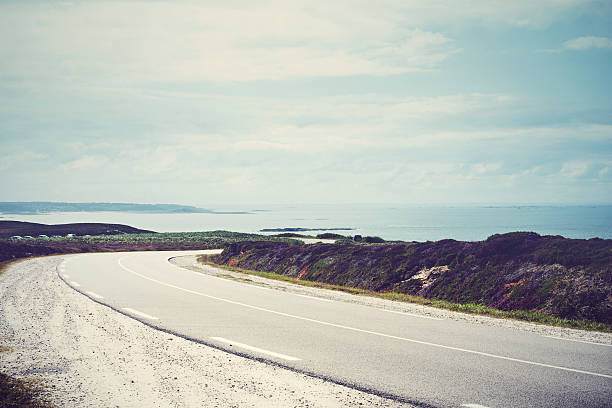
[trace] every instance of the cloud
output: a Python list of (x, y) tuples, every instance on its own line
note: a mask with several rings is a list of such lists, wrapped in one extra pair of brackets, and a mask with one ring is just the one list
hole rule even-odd
[(574, 159), (563, 162), (558, 173), (559, 176), (564, 179), (579, 179), (583, 181), (587, 180), (595, 182), (596, 181), (606, 181), (612, 161), (612, 157), (608, 156), (597, 159)]
[(436, 69), (450, 56), (460, 51), (460, 47), (446, 34), (426, 27), (477, 21), (493, 24), (539, 25), (580, 4), (582, 0), (517, 0), (510, 2), (502, 0), (475, 0), (462, 7), (452, 0), (426, 2), (415, 0), (309, 2), (272, 0), (267, 2), (194, 2), (92, 1), (61, 5), (43, 2), (1, 2), (0, 10), (0, 75), (43, 82), (51, 78), (58, 82), (91, 86), (100, 81), (242, 81), (366, 75), (380, 76)]
[(220, 5), (206, 6), (196, 3), (183, 1), (174, 3), (158, 2), (85, 2), (61, 8), (41, 4), (18, 6), (0, 5), (4, 18), (0, 18), (3, 68), (0, 72), (17, 77), (24, 75), (36, 76), (40, 79), (55, 77), (66, 81), (86, 79), (159, 80), (182, 80), (240, 81), (313, 77), (365, 75), (384, 75), (433, 69), (449, 55), (456, 51), (451, 40), (442, 34), (402, 25), (398, 18), (382, 21), (368, 15), (365, 9), (349, 7), (334, 14), (323, 13), (309, 7), (296, 7), (282, 2), (236, 7)]
[(60, 168), (64, 170), (99, 170), (105, 168), (109, 163), (109, 158), (102, 156), (87, 155), (82, 157), (68, 162), (60, 165)]
[(10, 169), (14, 167), (20, 167), (24, 165), (31, 167), (34, 164), (41, 160), (48, 158), (48, 154), (32, 151), (23, 151), (13, 154), (9, 154), (0, 156), (0, 170), (6, 170)]
[(562, 167), (559, 172), (562, 177), (572, 178), (576, 178), (582, 176), (586, 173), (589, 168), (589, 163), (582, 161), (570, 161), (563, 163)]
[[(514, 199), (526, 184), (538, 197), (539, 184), (548, 183), (551, 197), (573, 182), (574, 196), (584, 183), (601, 188), (600, 197), (610, 197), (600, 186), (610, 181), (610, 144), (612, 129), (605, 116), (607, 88), (603, 77), (593, 75), (579, 87), (566, 82), (566, 70), (553, 68), (550, 56), (534, 65), (529, 48), (548, 46), (559, 26), (544, 32), (541, 28), (558, 21), (569, 39), (585, 33), (584, 21), (596, 13), (592, 2), (577, 0), (468, 0), (423, 0), (247, 1), (81, 1), (59, 5), (56, 1), (0, 1), (0, 91), (8, 102), (0, 108), (0, 138), (3, 147), (0, 176), (7, 194), (56, 194), (50, 188), (60, 182), (77, 195), (84, 189), (94, 196), (115, 196), (117, 188), (135, 199), (145, 196), (162, 201), (171, 192), (197, 200), (263, 197), (276, 199), (340, 201), (365, 197), (404, 201), (420, 197), (427, 201), (462, 194), (477, 197), (480, 188)], [(605, 37), (579, 37), (559, 45), (559, 52), (605, 46)], [(575, 77), (589, 74), (601, 61), (578, 66)], [(30, 149), (49, 156), (9, 161)], [(527, 70), (508, 70), (515, 65)]]
[(602, 49), (607, 48), (612, 48), (612, 38), (604, 37), (587, 36), (583, 36), (567, 41), (563, 43), (564, 48), (572, 50), (582, 50), (596, 48)]
[(475, 163), (470, 166), (470, 176), (488, 176), (496, 172), (502, 168), (502, 163)]

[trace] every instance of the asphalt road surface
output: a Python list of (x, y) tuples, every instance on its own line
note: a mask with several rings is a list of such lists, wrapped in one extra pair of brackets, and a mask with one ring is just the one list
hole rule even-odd
[(206, 251), (184, 252), (147, 252), (84, 254), (69, 257), (58, 268), (59, 275), (67, 284), (90, 298), (152, 326), (235, 353), (270, 362), (356, 388), (426, 407), (612, 407), (612, 348), (608, 345), (564, 340), (511, 329), (388, 311), (373, 307), (295, 294), (206, 275), (178, 267), (168, 262), (169, 257)]

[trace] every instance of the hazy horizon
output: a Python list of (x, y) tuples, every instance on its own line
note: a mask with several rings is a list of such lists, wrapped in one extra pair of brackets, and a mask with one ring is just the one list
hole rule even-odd
[[(0, 204), (9, 202), (26, 203), (46, 203), (71, 204), (125, 204), (148, 205), (173, 205), (189, 207), (193, 207), (206, 210), (221, 210), (225, 207), (235, 209), (242, 209), (246, 211), (259, 211), (266, 210), (266, 207), (290, 208), (326, 206), (334, 207), (351, 206), (382, 206), (415, 207), (427, 206), (438, 207), (550, 207), (612, 207), (612, 203), (599, 203), (595, 202), (573, 203), (537, 202), (420, 202), (422, 203), (410, 202), (312, 202), (308, 203), (286, 202), (258, 202), (246, 203), (226, 202), (204, 203), (182, 203), (167, 201), (136, 202), (102, 201), (60, 201), (34, 200), (32, 201), (0, 201)], [(5, 212), (5, 214), (15, 214), (13, 213)], [(99, 212), (97, 211), (84, 211), (87, 212)]]

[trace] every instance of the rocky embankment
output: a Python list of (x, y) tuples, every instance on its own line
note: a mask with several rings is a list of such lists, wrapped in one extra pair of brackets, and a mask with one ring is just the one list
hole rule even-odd
[(303, 279), (379, 291), (390, 291), (461, 303), (473, 302), (504, 310), (531, 310), (562, 318), (583, 319), (612, 324), (612, 240), (593, 239), (583, 240), (518, 232), (491, 236), (486, 241), (462, 242), (453, 240), (419, 243), (394, 243), (371, 245), (354, 244), (347, 241), (332, 245), (321, 244), (309, 245), (274, 242), (240, 242), (231, 244), (224, 252), (213, 259), (217, 263), (249, 269), (276, 273)]

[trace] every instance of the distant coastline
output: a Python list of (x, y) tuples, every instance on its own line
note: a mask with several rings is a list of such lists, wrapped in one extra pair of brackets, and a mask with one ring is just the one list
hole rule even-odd
[[(215, 230), (226, 230), (265, 234), (293, 233), (302, 234), (338, 233), (346, 235), (377, 236), (386, 240), (421, 241), (433, 241), (447, 239), (466, 241), (480, 241), (493, 234), (514, 231), (533, 231), (543, 235), (560, 235), (568, 238), (585, 239), (596, 237), (612, 239), (611, 206), (538, 206), (526, 207), (428, 206), (398, 205), (392, 208), (372, 205), (347, 205), (259, 206), (238, 203), (198, 208), (164, 208), (152, 204), (147, 208), (133, 206), (130, 211), (85, 211), (82, 207), (68, 211), (58, 211), (48, 207), (34, 211), (19, 211), (6, 209), (6, 203), (0, 203), (0, 219), (49, 224), (86, 223), (95, 222), (131, 225), (148, 230), (163, 232)], [(337, 227), (346, 227), (346, 230), (328, 230)], [(292, 228), (306, 228), (303, 232)]]
[(125, 203), (111, 203), (93, 202), (83, 203), (61, 202), (0, 202), (0, 213), (6, 214), (25, 215), (47, 214), (58, 212), (117, 212), (140, 213), (169, 214), (194, 213), (227, 214), (249, 214), (249, 212), (243, 211), (218, 211), (191, 206), (172, 204), (147, 204)]

